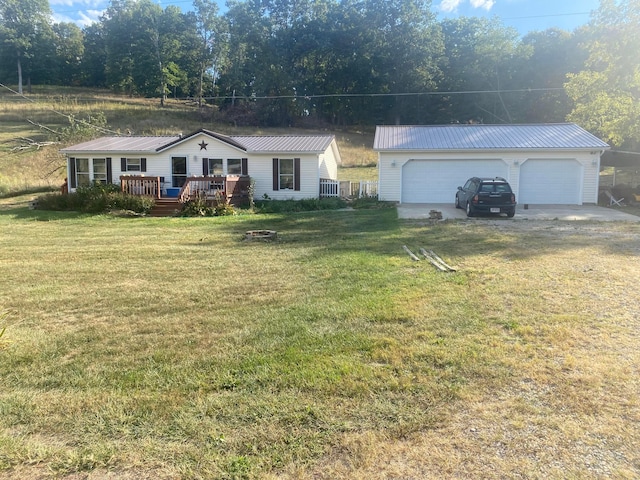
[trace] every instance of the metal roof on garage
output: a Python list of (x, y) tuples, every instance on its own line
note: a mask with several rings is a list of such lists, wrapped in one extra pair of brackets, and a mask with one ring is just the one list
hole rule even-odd
[(398, 150), (430, 150), (434, 151), (455, 150), (500, 150), (553, 149), (565, 150), (572, 149), (594, 149), (601, 150), (610, 148), (607, 144), (579, 126), (572, 123), (556, 124), (485, 125), (478, 124), (466, 125), (402, 126), (377, 126), (373, 147), (375, 151)]

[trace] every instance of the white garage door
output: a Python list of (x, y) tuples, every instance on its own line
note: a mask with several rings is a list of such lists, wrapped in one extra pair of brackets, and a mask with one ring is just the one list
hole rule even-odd
[(496, 159), (483, 160), (462, 159), (458, 160), (411, 160), (403, 166), (402, 175), (402, 203), (453, 203), (458, 186), (463, 186), (467, 179), (474, 176), (483, 177), (492, 177), (499, 176), (507, 178), (507, 166), (502, 160)]
[(520, 169), (520, 183), (517, 201), (521, 204), (581, 204), (582, 168), (581, 164), (574, 159), (531, 159), (522, 163)]

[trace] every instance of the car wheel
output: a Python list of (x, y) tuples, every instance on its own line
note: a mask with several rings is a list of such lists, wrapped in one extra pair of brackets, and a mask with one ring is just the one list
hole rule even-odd
[(455, 200), (455, 208), (461, 208), (461, 207), (458, 195), (456, 193)]
[(469, 201), (468, 203), (467, 201), (466, 206), (466, 213), (467, 217), (472, 217), (474, 214), (474, 212)]
[(507, 211), (507, 216), (510, 218), (514, 217), (515, 213), (515, 208), (513, 209), (511, 209)]

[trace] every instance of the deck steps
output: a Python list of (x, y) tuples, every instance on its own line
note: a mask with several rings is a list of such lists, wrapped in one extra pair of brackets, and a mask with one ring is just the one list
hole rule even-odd
[(156, 200), (153, 209), (149, 212), (148, 216), (153, 217), (163, 217), (174, 216), (180, 211), (182, 206), (176, 198), (161, 198)]

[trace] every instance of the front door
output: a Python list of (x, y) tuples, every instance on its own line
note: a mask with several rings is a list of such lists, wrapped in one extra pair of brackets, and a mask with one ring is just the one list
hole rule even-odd
[(181, 188), (184, 184), (186, 180), (187, 174), (187, 157), (172, 157), (172, 187)]

